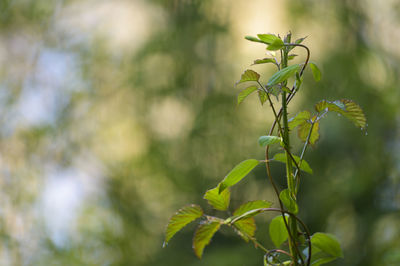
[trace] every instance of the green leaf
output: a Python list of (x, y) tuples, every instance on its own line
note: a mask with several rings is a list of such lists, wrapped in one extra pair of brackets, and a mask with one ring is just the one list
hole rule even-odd
[[(312, 171), (312, 170), (307, 162), (303, 159), (301, 164), (300, 167), (301, 170), (310, 174), (314, 173)], [(275, 155), (273, 158), (274, 161), (283, 162), (281, 163), (286, 163), (286, 155), (283, 153), (277, 153), (279, 154), (275, 154)], [(294, 155), (293, 156), (293, 157), (298, 165), (299, 165), (300, 159), (298, 156)], [(295, 167), (295, 165), (293, 162), (293, 166)]]
[[(311, 133), (309, 141), (310, 144), (314, 145), (319, 138), (319, 121), (315, 122), (313, 127), (312, 130), (311, 129), (312, 124), (308, 121), (310, 120), (307, 120), (305, 122), (299, 125), (298, 130), (298, 137), (304, 142), (308, 141), (307, 140), (308, 134), (310, 133), (310, 129), (311, 131)], [(316, 117), (315, 115), (311, 120), (314, 121), (315, 121)]]
[(255, 91), (257, 91), (258, 87), (256, 86), (251, 86), (249, 87), (248, 87), (243, 90), (238, 94), (237, 99), (238, 105), (249, 95)]
[(263, 42), (255, 37), (251, 36), (245, 36), (245, 40), (246, 39), (250, 41), (263, 43)]
[(210, 222), (206, 223), (200, 224), (195, 232), (193, 240), (193, 247), (195, 254), (198, 258), (201, 258), (204, 250), (205, 246), (209, 244), (213, 235), (217, 232), (220, 227), (221, 224), (218, 222)]
[(299, 64), (295, 64), (293, 65), (292, 65), (280, 70), (273, 75), (269, 80), (267, 84), (267, 86), (272, 86), (276, 84), (280, 83), (286, 80), (295, 74), (299, 69), (300, 65)]
[(267, 44), (271, 44), (275, 41), (279, 40), (282, 41), (280, 38), (273, 34), (257, 34), (258, 38), (263, 42)]
[(166, 246), (172, 237), (180, 230), (189, 223), (199, 218), (203, 215), (203, 211), (200, 206), (191, 204), (193, 205), (189, 205), (185, 206), (177, 211), (170, 219), (167, 228), (166, 233), (166, 237), (163, 246)]
[(235, 216), (239, 216), (249, 211), (257, 209), (265, 208), (269, 208), (272, 204), (271, 202), (263, 200), (257, 200), (253, 201), (250, 201), (243, 204), (236, 209), (233, 214)]
[(265, 58), (261, 59), (256, 59), (253, 64), (254, 65), (258, 64), (271, 63), (276, 64), (276, 63), (275, 59), (271, 58)]
[(284, 48), (284, 42), (280, 39), (279, 38), (275, 40), (269, 45), (268, 44), (267, 50), (273, 51), (281, 49), (283, 46)]
[(303, 111), (299, 113), (293, 118), (289, 119), (288, 123), (290, 131), (291, 130), (292, 130), (296, 127), (304, 123), (309, 119), (311, 118), (311, 115), (309, 111)]
[(316, 247), (322, 251), (335, 257), (339, 257), (343, 258), (343, 254), (341, 249), (340, 244), (334, 235), (331, 234), (318, 232), (312, 235), (311, 240), (312, 245)]
[(309, 64), (312, 71), (313, 76), (315, 81), (317, 82), (320, 81), (321, 77), (321, 73), (318, 67), (315, 63), (310, 62)]
[(214, 188), (206, 191), (205, 196), (204, 194), (204, 199), (206, 199), (211, 206), (218, 210), (224, 211), (228, 209), (230, 201), (230, 190), (226, 188), (223, 192), (219, 193), (218, 188), (218, 187)]
[(282, 202), (286, 207), (288, 210), (294, 214), (297, 214), (298, 212), (298, 206), (296, 202), (290, 195), (290, 193), (288, 189), (283, 189), (285, 190), (282, 190), (279, 196), (279, 197)]
[(288, 60), (292, 60), (297, 56), (299, 55), (295, 54), (291, 54), (289, 55), (288, 56)]
[(300, 38), (295, 41), (296, 44), (299, 44), (303, 42), (307, 37), (308, 36), (301, 38)]
[(283, 140), (282, 139), (281, 137), (266, 135), (268, 136), (260, 136), (258, 140), (259, 145), (263, 147), (265, 147), (265, 146), (277, 143), (279, 143)]
[(225, 189), (234, 185), (244, 178), (249, 172), (259, 164), (259, 161), (254, 159), (249, 159), (240, 163), (231, 170), (220, 183), (218, 186), (219, 188), (219, 193), (220, 193), (225, 190)]
[(255, 233), (256, 229), (255, 219), (252, 217), (249, 218), (243, 219), (238, 221), (234, 223), (235, 227), (234, 227), (237, 234), (240, 236), (247, 242), (249, 241), (249, 237), (253, 237)]
[(262, 105), (267, 101), (268, 97), (268, 95), (262, 90), (258, 90), (258, 94), (260, 101)]
[[(271, 239), (275, 246), (275, 247), (279, 248), (288, 238), (288, 233), (282, 215), (281, 215), (272, 219), (269, 226), (269, 234)], [(284, 216), (288, 217), (287, 215)]]
[(260, 75), (256, 72), (252, 70), (248, 69), (241, 75), (241, 79), (235, 84), (238, 84), (249, 81), (258, 81), (260, 77)]
[(364, 114), (363, 111), (359, 105), (352, 101), (347, 99), (340, 99), (342, 100), (337, 100), (332, 102), (328, 101), (325, 100), (321, 101), (315, 105), (315, 109), (319, 112), (324, 111), (322, 110), (328, 109), (328, 111), (333, 111), (338, 113), (342, 115), (352, 121), (356, 126), (362, 128), (360, 129), (364, 129), (366, 126), (366, 119)]

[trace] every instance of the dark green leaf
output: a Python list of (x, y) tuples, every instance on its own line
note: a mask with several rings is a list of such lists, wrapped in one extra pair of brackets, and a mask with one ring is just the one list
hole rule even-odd
[(311, 238), (311, 241), (312, 245), (316, 247), (322, 251), (335, 257), (343, 257), (343, 254), (341, 249), (340, 244), (334, 235), (325, 233), (321, 233), (319, 232), (314, 234)]
[(263, 59), (258, 59), (254, 61), (253, 65), (260, 64), (268, 63), (272, 63), (276, 64), (276, 63), (275, 59), (271, 58), (265, 58)]
[[(279, 154), (275, 154), (275, 155), (273, 158), (274, 161), (283, 162), (281, 163), (285, 163), (287, 162), (286, 157), (287, 156), (283, 153), (277, 153)], [(301, 164), (300, 167), (301, 170), (306, 172), (310, 174), (312, 174), (312, 170), (307, 162), (303, 159)], [(298, 165), (299, 165), (300, 159), (298, 156), (294, 155), (293, 156), (293, 157)], [(295, 166), (294, 162), (293, 165), (294, 166)]]
[(268, 97), (268, 95), (262, 90), (258, 90), (258, 94), (260, 101), (262, 105), (267, 101)]
[(255, 233), (256, 229), (255, 219), (252, 217), (244, 219), (243, 219), (236, 222), (233, 224), (235, 225), (237, 234), (240, 236), (247, 242), (249, 241), (249, 237), (253, 237)]
[(166, 246), (171, 238), (180, 230), (189, 223), (199, 218), (203, 215), (203, 211), (200, 206), (196, 205), (187, 205), (182, 208), (175, 213), (170, 219), (167, 228), (166, 232), (166, 236), (163, 247), (164, 246)]
[(256, 86), (250, 86), (243, 90), (238, 94), (237, 99), (238, 105), (249, 95), (255, 91), (257, 91), (258, 87)]
[(219, 188), (219, 193), (220, 193), (227, 188), (232, 186), (239, 182), (241, 180), (254, 168), (259, 164), (259, 161), (254, 159), (249, 159), (242, 162), (233, 168), (225, 177), (218, 186)]
[(311, 118), (311, 115), (309, 111), (303, 111), (299, 113), (293, 118), (289, 119), (288, 123), (290, 131), (291, 130), (292, 130), (296, 127), (304, 123), (309, 119)]
[(285, 190), (282, 190), (279, 196), (279, 197), (282, 202), (286, 207), (289, 211), (295, 214), (299, 213), (298, 212), (298, 206), (296, 202), (290, 195), (290, 193), (288, 189), (283, 189)]
[(283, 46), (284, 48), (284, 44), (282, 40), (278, 38), (279, 39), (274, 40), (269, 46), (268, 44), (267, 50), (273, 51), (281, 49)]
[(235, 84), (238, 84), (249, 81), (258, 81), (260, 77), (260, 76), (257, 72), (248, 69), (242, 74), (241, 79)]
[(250, 201), (243, 204), (236, 209), (233, 214), (235, 216), (239, 216), (249, 211), (262, 208), (269, 208), (272, 204), (273, 203), (263, 200), (256, 200), (254, 201)]
[(333, 111), (338, 113), (342, 115), (352, 121), (356, 126), (362, 128), (360, 129), (364, 129), (366, 126), (366, 119), (364, 114), (360, 106), (354, 102), (350, 100), (346, 99), (343, 99), (335, 101), (332, 102), (324, 100), (320, 102), (315, 105), (315, 109), (319, 112), (324, 111), (322, 110), (328, 109), (328, 111)]
[(267, 84), (267, 86), (272, 86), (276, 84), (280, 83), (286, 80), (292, 76), (298, 71), (300, 66), (299, 64), (295, 64), (282, 69), (274, 74), (269, 80)]
[(258, 38), (263, 42), (267, 44), (271, 44), (275, 41), (279, 40), (283, 43), (281, 39), (275, 35), (273, 34), (257, 34)]
[(204, 194), (204, 199), (208, 200), (208, 203), (216, 209), (219, 210), (224, 211), (228, 209), (230, 201), (230, 190), (226, 189), (220, 193), (219, 194), (218, 187), (214, 188), (206, 191), (205, 196)]
[(288, 233), (282, 215), (281, 215), (272, 219), (269, 226), (269, 234), (271, 239), (275, 246), (275, 247), (279, 248), (283, 242), (284, 243), (287, 239), (288, 237)]
[(282, 139), (281, 137), (273, 136), (267, 135), (269, 136), (261, 136), (258, 140), (259, 145), (263, 147), (265, 147), (265, 146), (277, 143), (279, 143), (283, 140)]
[[(313, 127), (312, 130), (311, 129), (311, 128), (312, 124), (307, 120), (305, 122), (299, 125), (298, 130), (298, 137), (304, 142), (306, 142), (309, 134), (311, 130), (311, 133), (309, 141), (310, 144), (314, 145), (319, 138), (319, 121), (315, 122)], [(310, 120), (315, 121), (316, 117), (315, 115), (314, 117)]]
[(201, 258), (204, 250), (205, 246), (209, 244), (213, 235), (217, 232), (220, 227), (221, 224), (217, 222), (210, 222), (208, 223), (204, 223), (199, 225), (194, 235), (193, 242), (193, 248), (195, 253), (198, 258)]
[(313, 63), (310, 62), (309, 64), (312, 71), (313, 76), (315, 81), (318, 81), (316, 82), (320, 81), (321, 77), (321, 73), (317, 65)]

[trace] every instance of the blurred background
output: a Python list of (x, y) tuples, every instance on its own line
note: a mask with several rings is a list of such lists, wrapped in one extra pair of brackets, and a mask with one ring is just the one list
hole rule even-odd
[[(319, 143), (306, 154), (315, 175), (303, 175), (299, 199), (301, 217), (313, 232), (323, 231), (335, 234), (343, 245), (345, 258), (329, 265), (400, 265), (400, 68), (400, 2), (396, 0), (279, 1), (177, 0), (0, 0), (0, 265), (262, 265), (262, 253), (227, 229), (218, 232), (199, 261), (190, 250), (194, 224), (178, 233), (166, 248), (162, 248), (165, 226), (173, 213), (185, 204), (198, 203), (214, 214), (202, 197), (205, 190), (214, 187), (234, 165), (248, 158), (263, 159), (263, 149), (258, 146), (257, 139), (269, 129), (273, 116), (267, 104), (262, 108), (254, 94), (237, 108), (235, 97), (239, 90), (234, 84), (245, 69), (250, 68), (262, 74), (263, 82), (274, 70), (271, 65), (250, 66), (254, 59), (266, 57), (264, 46), (244, 40), (243, 36), (264, 33), (284, 34), (290, 30), (295, 38), (308, 36), (304, 43), (311, 48), (311, 60), (317, 62), (322, 71), (322, 80), (315, 84), (308, 70), (301, 92), (290, 108), (291, 116), (302, 110), (311, 110), (318, 100), (354, 99), (364, 109), (369, 125), (367, 131), (361, 131), (344, 118), (332, 114), (322, 120)], [(233, 189), (231, 206), (235, 207), (250, 199), (265, 199), (277, 202), (261, 165)], [(267, 226), (272, 215), (259, 217), (257, 237), (268, 246)], [(281, 188), (286, 184), (282, 165), (275, 165), (272, 171)], [(293, 148), (300, 151), (300, 143), (294, 140)], [(301, 62), (305, 53), (295, 50)]]

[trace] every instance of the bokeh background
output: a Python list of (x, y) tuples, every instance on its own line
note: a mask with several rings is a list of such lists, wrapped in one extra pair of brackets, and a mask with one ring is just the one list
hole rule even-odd
[[(0, 0), (0, 265), (262, 265), (262, 253), (226, 229), (217, 233), (201, 260), (196, 259), (190, 247), (194, 224), (179, 233), (166, 248), (162, 248), (165, 226), (171, 214), (186, 203), (197, 203), (207, 208), (202, 196), (205, 190), (214, 187), (233, 166), (247, 158), (263, 158), (263, 149), (258, 146), (257, 138), (265, 133), (273, 118), (268, 106), (261, 107), (254, 95), (237, 108), (235, 96), (240, 89), (233, 87), (242, 72), (249, 67), (263, 74), (264, 82), (273, 71), (272, 66), (249, 66), (254, 59), (264, 57), (266, 52), (262, 45), (244, 40), (243, 36), (269, 32), (283, 35), (290, 30), (295, 38), (309, 36), (304, 43), (311, 48), (312, 58), (322, 69), (322, 80), (316, 84), (307, 71), (302, 91), (289, 109), (292, 115), (305, 109), (312, 110), (313, 104), (322, 99), (351, 98), (361, 105), (368, 119), (368, 131), (361, 131), (343, 118), (331, 114), (322, 122), (320, 142), (305, 155), (315, 175), (304, 175), (299, 197), (301, 216), (313, 232), (324, 231), (337, 235), (344, 249), (345, 258), (329, 265), (400, 265), (400, 46), (400, 2), (396, 0), (305, 0), (301, 1), (223, 0)], [(232, 205), (237, 206), (247, 199), (267, 199), (276, 202), (263, 167), (259, 167), (234, 189)], [(258, 219), (258, 238), (268, 246), (267, 225), (271, 216), (265, 215)], [(285, 183), (282, 164), (273, 167), (274, 176), (282, 188)], [(294, 150), (300, 150), (299, 143), (294, 141)], [(298, 50), (300, 60), (304, 53)]]

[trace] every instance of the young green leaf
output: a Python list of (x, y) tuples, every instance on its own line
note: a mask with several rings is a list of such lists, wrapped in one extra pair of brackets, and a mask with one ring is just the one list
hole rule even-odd
[(279, 143), (283, 140), (282, 139), (281, 137), (266, 135), (268, 136), (260, 136), (258, 140), (259, 145), (263, 147), (265, 147), (265, 146), (277, 143)]
[(244, 82), (251, 81), (258, 81), (260, 77), (260, 75), (256, 72), (252, 70), (248, 69), (241, 75), (241, 79), (236, 83), (236, 85)]
[(309, 119), (311, 118), (311, 115), (309, 111), (303, 111), (299, 113), (294, 117), (288, 120), (289, 129), (292, 130), (296, 127), (304, 123)]
[(189, 205), (185, 206), (176, 212), (170, 219), (167, 227), (165, 240), (163, 246), (166, 246), (171, 238), (180, 230), (189, 223), (199, 218), (203, 215), (203, 211), (200, 206), (192, 204), (193, 205)]
[(236, 209), (233, 214), (235, 216), (239, 216), (249, 211), (257, 209), (265, 208), (269, 208), (272, 204), (273, 203), (263, 200), (256, 200), (254, 201), (250, 201), (243, 204)]
[(331, 255), (335, 257), (339, 257), (343, 258), (343, 254), (341, 249), (340, 244), (334, 235), (331, 234), (318, 232), (312, 235), (311, 240), (312, 245), (316, 247), (322, 251)]
[(280, 38), (273, 34), (257, 34), (258, 38), (263, 42), (267, 44), (271, 44), (275, 41), (279, 40), (282, 41)]
[(262, 105), (267, 101), (268, 97), (266, 93), (262, 90), (258, 90), (258, 94), (260, 101)]
[[(319, 121), (315, 122), (314, 123), (313, 128), (312, 125), (307, 119), (305, 122), (299, 125), (298, 130), (298, 137), (304, 142), (306, 142), (309, 134), (311, 129), (311, 133), (309, 140), (309, 143), (313, 145), (318, 141), (319, 137)], [(315, 121), (316, 117), (315, 115), (311, 120)], [(311, 128), (311, 126), (312, 127), (312, 131)]]
[(220, 193), (225, 190), (225, 189), (234, 185), (244, 178), (249, 172), (259, 164), (259, 161), (254, 159), (249, 159), (242, 162), (233, 168), (218, 185), (219, 189), (219, 193)]
[(267, 50), (274, 51), (281, 49), (283, 46), (284, 48), (284, 44), (282, 40), (278, 38), (279, 39), (274, 40), (272, 43), (267, 46)]
[(298, 206), (296, 202), (290, 195), (290, 193), (288, 189), (283, 189), (285, 190), (282, 190), (279, 196), (279, 197), (282, 202), (286, 207), (289, 211), (295, 214), (299, 213), (298, 212)]
[(289, 66), (280, 70), (274, 74), (273, 75), (269, 80), (267, 84), (267, 86), (272, 86), (276, 84), (280, 83), (286, 80), (295, 74), (299, 69), (300, 65), (299, 64), (296, 64)]
[(356, 126), (362, 128), (360, 129), (364, 129), (366, 126), (366, 119), (364, 114), (363, 111), (359, 105), (352, 101), (347, 99), (342, 99), (335, 101), (331, 102), (325, 100), (321, 101), (315, 105), (315, 109), (319, 112), (324, 111), (322, 110), (328, 109), (328, 111), (333, 111), (338, 113), (342, 115), (352, 121)]
[(281, 215), (272, 219), (269, 226), (269, 234), (271, 239), (275, 246), (276, 247), (278, 248), (286, 241), (288, 237), (288, 233), (282, 215)]
[(250, 41), (263, 43), (263, 42), (255, 37), (251, 36), (245, 36), (245, 40), (246, 39)]
[(288, 56), (288, 60), (292, 60), (297, 56), (299, 55), (295, 54), (291, 54), (289, 55)]
[(209, 244), (213, 236), (219, 229), (221, 224), (218, 222), (206, 222), (208, 223), (204, 223), (200, 224), (195, 232), (193, 240), (193, 247), (195, 254), (198, 258), (201, 258), (204, 250), (205, 246)]
[(208, 202), (214, 208), (218, 210), (224, 211), (228, 209), (230, 201), (230, 190), (226, 188), (223, 192), (219, 193), (218, 188), (218, 187), (214, 188), (206, 191), (204, 197)]
[(254, 65), (258, 64), (271, 63), (276, 64), (276, 63), (275, 59), (271, 58), (265, 58), (261, 59), (256, 59), (253, 64)]
[[(301, 170), (310, 174), (314, 173), (312, 171), (312, 170), (307, 162), (303, 159), (301, 164), (300, 167)], [(281, 163), (286, 163), (286, 155), (283, 153), (277, 153), (279, 154), (275, 154), (275, 155), (273, 158), (274, 161), (283, 162)], [(293, 157), (298, 165), (299, 165), (300, 161), (300, 159), (298, 156), (294, 155), (293, 156)], [(293, 166), (295, 167), (295, 165), (293, 162)]]
[(307, 37), (308, 36), (301, 38), (300, 38), (295, 41), (296, 44), (299, 44), (303, 42)]
[(253, 237), (255, 233), (256, 229), (255, 219), (252, 217), (249, 218), (243, 219), (235, 222), (234, 225), (235, 232), (240, 236), (247, 242), (249, 241), (249, 237)]
[(248, 87), (243, 90), (239, 93), (237, 97), (237, 101), (238, 105), (242, 102), (243, 102), (246, 97), (255, 91), (257, 91), (258, 87), (256, 86), (252, 86)]
[(320, 81), (321, 77), (321, 73), (318, 67), (315, 63), (310, 62), (309, 64), (312, 71), (313, 76), (315, 81), (317, 82)]

